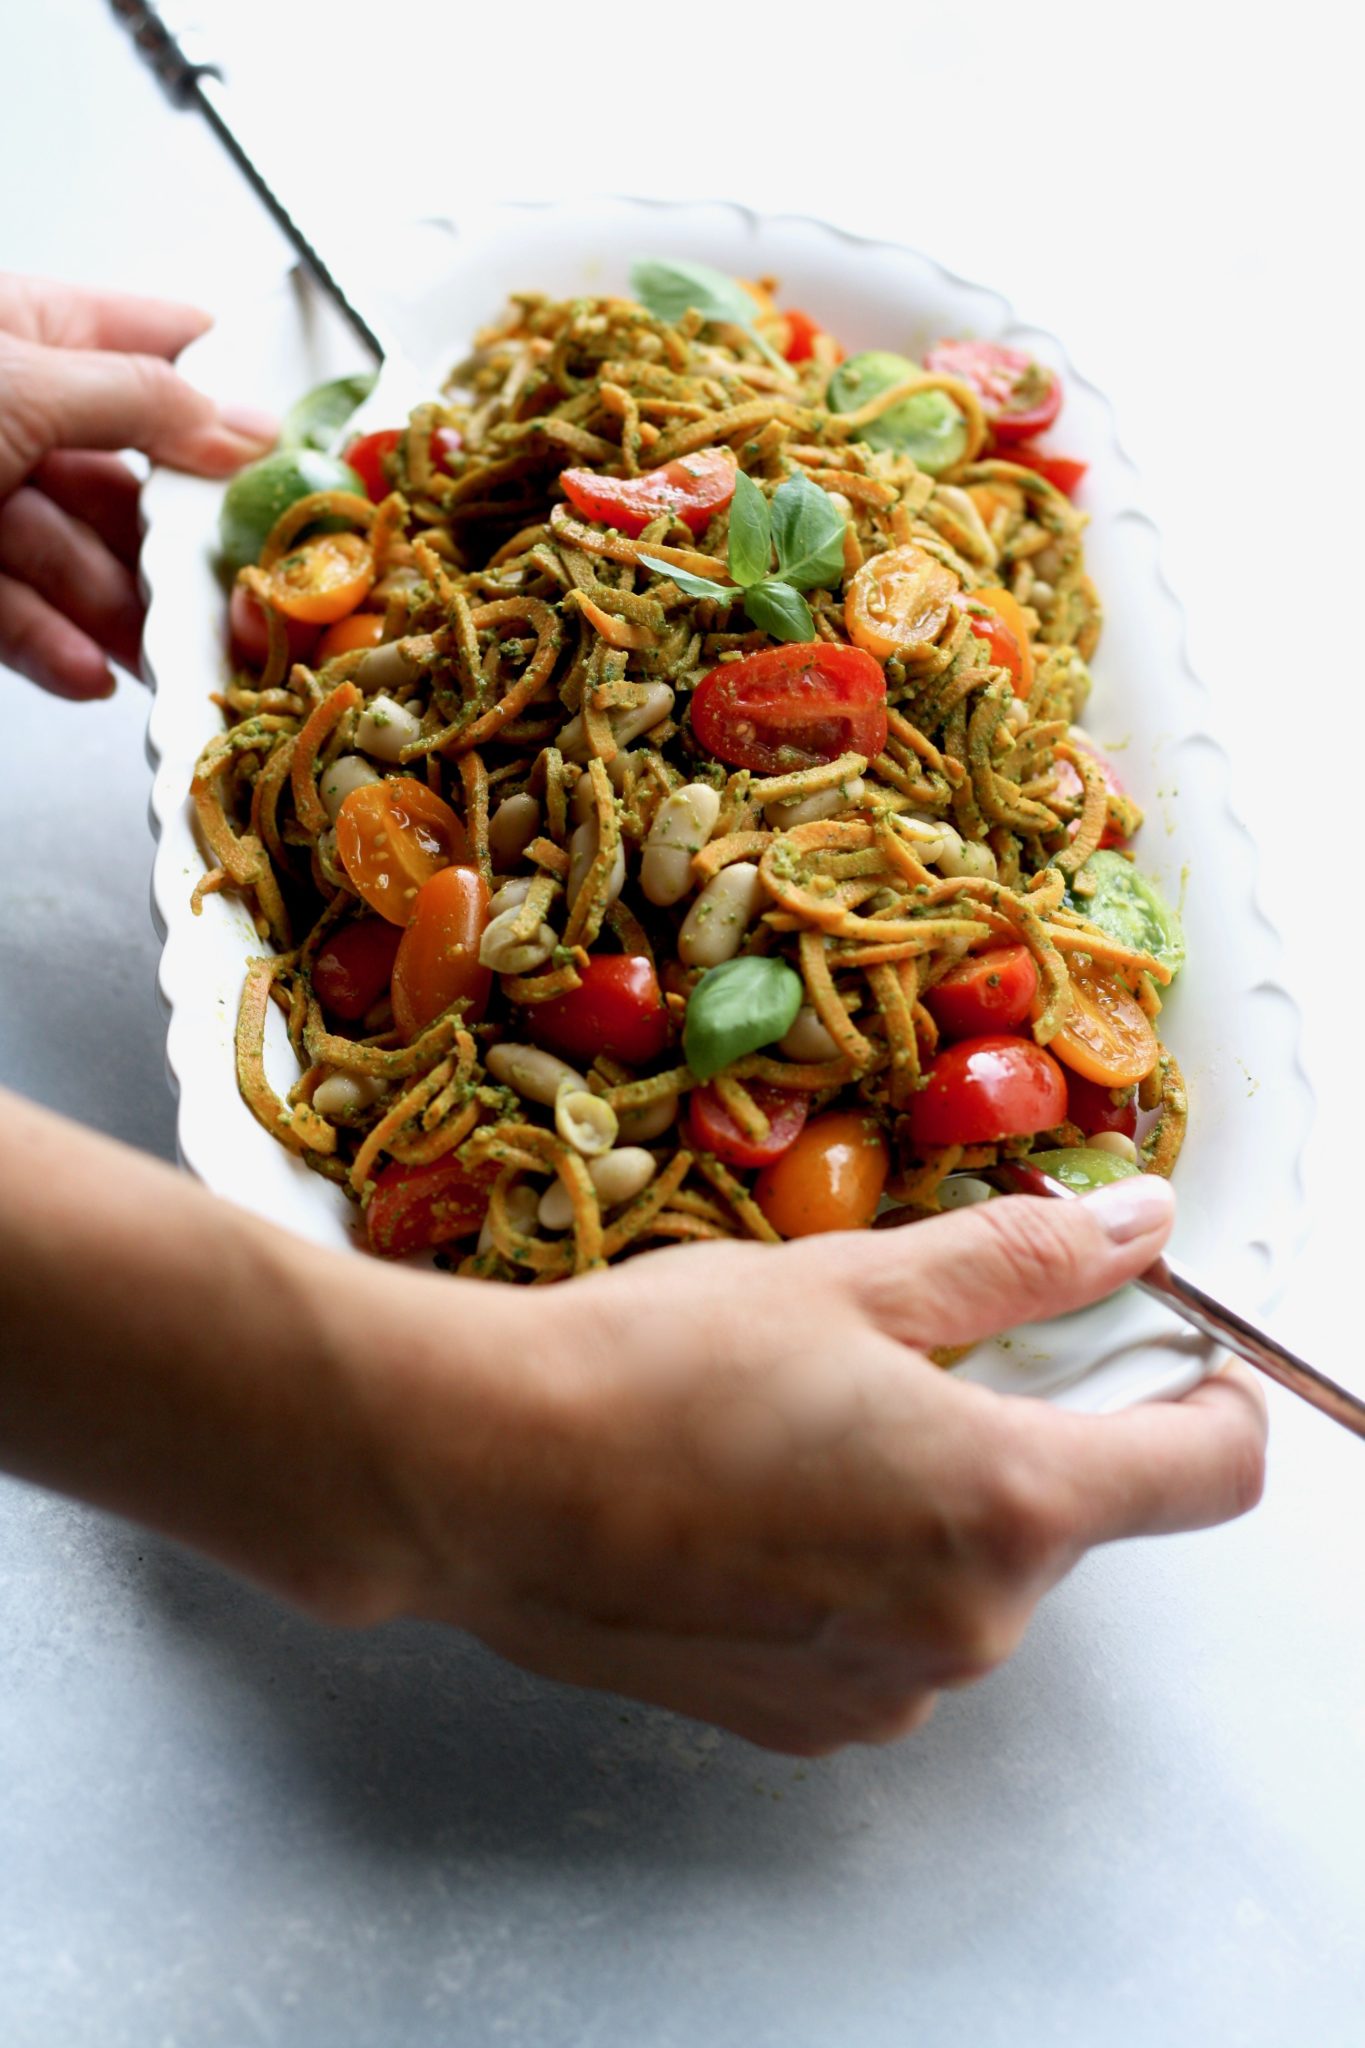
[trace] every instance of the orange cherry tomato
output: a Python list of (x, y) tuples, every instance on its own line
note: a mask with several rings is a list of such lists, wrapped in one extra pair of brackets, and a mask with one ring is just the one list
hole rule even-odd
[[(1027, 698), (1034, 680), (1034, 665), (1028, 629), (1020, 604), (1010, 591), (1002, 587), (992, 586), (970, 592), (966, 600), (969, 624), (974, 632), (991, 643), (993, 658), (998, 665), (1008, 667), (1015, 676), (1015, 691), (1020, 698)], [(988, 616), (983, 616), (977, 607), (984, 607)]]
[(863, 1228), (871, 1224), (884, 1188), (890, 1164), (886, 1142), (872, 1118), (856, 1112), (831, 1112), (811, 1121), (780, 1158), (762, 1171), (755, 1184), (754, 1196), (767, 1221), (786, 1239), (828, 1231)]
[(379, 644), (383, 636), (384, 619), (382, 613), (357, 611), (339, 620), (323, 633), (317, 647), (317, 665), (322, 664), (340, 655), (360, 649), (373, 647)]
[(501, 1162), (492, 1159), (476, 1169), (464, 1166), (456, 1157), (449, 1156), (415, 1167), (394, 1160), (378, 1174), (365, 1217), (372, 1249), (384, 1256), (400, 1257), (472, 1234), (480, 1228)]
[(271, 602), (291, 618), (319, 625), (331, 624), (355, 610), (375, 582), (374, 556), (366, 541), (352, 532), (321, 534), (300, 544), (275, 563), (268, 573)]
[(489, 891), (476, 867), (454, 864), (441, 869), (422, 885), (416, 897), (412, 920), (402, 934), (393, 968), (391, 994), (395, 1023), (408, 1042), (457, 1001), (465, 998), (464, 1022), (477, 1022), (484, 1014), (492, 987), (493, 973), (479, 962), (479, 944), (488, 920)]
[(872, 557), (854, 575), (845, 594), (845, 621), (852, 641), (881, 661), (935, 640), (947, 620), (953, 602), (960, 594), (960, 585), (953, 573), (915, 544), (905, 544)]
[(1069, 969), (1074, 1002), (1067, 1020), (1049, 1043), (1049, 1050), (1078, 1075), (1109, 1088), (1123, 1088), (1136, 1083), (1152, 1070), (1160, 1051), (1152, 1023), (1117, 975), (1095, 966), (1085, 967), (1076, 964), (1074, 955)]
[(350, 881), (365, 902), (393, 924), (406, 926), (412, 918), (419, 889), (433, 874), (451, 864), (469, 862), (470, 848), (465, 828), (454, 812), (424, 784), (409, 776), (394, 776), (352, 791), (343, 801), (335, 824), (338, 857)]

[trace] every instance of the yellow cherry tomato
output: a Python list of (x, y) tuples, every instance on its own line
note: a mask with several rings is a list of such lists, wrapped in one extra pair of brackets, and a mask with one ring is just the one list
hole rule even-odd
[(848, 587), (845, 602), (845, 623), (854, 643), (882, 661), (931, 643), (938, 637), (961, 590), (956, 576), (925, 551), (912, 543), (896, 547), (872, 557), (858, 570)]
[(811, 1120), (785, 1153), (759, 1175), (754, 1191), (756, 1202), (771, 1225), (785, 1238), (868, 1226), (874, 1217), (888, 1176), (890, 1158), (885, 1140), (873, 1119), (859, 1112), (832, 1112)]

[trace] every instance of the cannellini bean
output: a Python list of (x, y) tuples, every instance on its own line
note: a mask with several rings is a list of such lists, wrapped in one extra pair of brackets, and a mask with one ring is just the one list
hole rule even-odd
[(800, 825), (833, 816), (863, 797), (865, 786), (862, 777), (854, 777), (839, 785), (792, 801), (771, 803), (765, 807), (765, 817), (769, 825), (780, 831), (786, 831)]
[(576, 1081), (569, 1081), (559, 1086), (554, 1105), (555, 1124), (560, 1136), (577, 1151), (587, 1158), (605, 1154), (614, 1146), (618, 1133), (618, 1120), (614, 1110), (604, 1097), (595, 1094)]
[(318, 1084), (313, 1093), (312, 1106), (321, 1115), (328, 1117), (342, 1117), (362, 1111), (372, 1105), (385, 1091), (385, 1084), (375, 1077), (333, 1070)]
[(641, 859), (640, 878), (642, 890), (649, 901), (664, 908), (680, 901), (692, 886), (691, 859), (708, 841), (719, 817), (720, 793), (708, 784), (690, 783), (670, 794), (657, 810)]
[(1086, 1138), (1085, 1143), (1089, 1148), (1103, 1151), (1135, 1165), (1138, 1161), (1137, 1149), (1133, 1140), (1124, 1133), (1116, 1131), (1102, 1131)]
[(674, 1090), (639, 1108), (620, 1112), (618, 1119), (620, 1137), (627, 1141), (628, 1146), (642, 1145), (662, 1135), (676, 1120), (679, 1098)]
[(1006, 722), (1013, 731), (1020, 732), (1031, 722), (1032, 714), (1027, 703), (1018, 697), (1012, 697), (1006, 713)]
[(997, 871), (995, 856), (989, 847), (981, 842), (963, 840), (955, 834), (959, 844), (955, 847), (950, 844), (939, 858), (937, 865), (946, 876), (955, 877), (995, 879)]
[(417, 739), (421, 732), (421, 721), (418, 716), (386, 695), (380, 693), (369, 703), (357, 722), (356, 743), (362, 751), (376, 758), (397, 763), (402, 749)]
[[(509, 1219), (514, 1229), (520, 1234), (531, 1235), (537, 1220), (537, 1196), (534, 1187), (525, 1182), (518, 1182), (508, 1190), (505, 1199)], [(493, 1249), (491, 1224), (485, 1219), (478, 1240), (478, 1251), (485, 1252)]]
[(677, 944), (678, 957), (685, 966), (709, 968), (733, 957), (738, 951), (747, 927), (763, 901), (763, 888), (757, 864), (738, 861), (722, 870), (709, 882), (691, 906), (679, 932)]
[(503, 1042), (488, 1049), (485, 1063), (488, 1071), (495, 1080), (511, 1087), (527, 1099), (553, 1107), (561, 1085), (572, 1084), (576, 1089), (586, 1091), (586, 1081), (575, 1069), (542, 1049), (526, 1044)]
[[(656, 1174), (657, 1162), (651, 1153), (639, 1146), (615, 1146), (610, 1150), (588, 1160), (588, 1172), (603, 1208), (610, 1208), (631, 1199), (645, 1188)], [(572, 1201), (562, 1181), (556, 1178), (541, 1196), (537, 1212), (540, 1224), (548, 1230), (563, 1231), (570, 1227), (573, 1219)]]
[(514, 904), (488, 923), (480, 940), (479, 959), (482, 966), (501, 974), (518, 975), (530, 972), (550, 959), (559, 943), (557, 933), (543, 921), (530, 939), (521, 939), (511, 930), (520, 911)]
[(384, 643), (368, 652), (362, 662), (357, 665), (355, 680), (364, 692), (390, 692), (413, 681), (419, 672), (419, 666), (408, 651), (406, 642), (400, 639)]
[(531, 886), (532, 877), (517, 877), (504, 882), (491, 898), (488, 906), (490, 919), (499, 917), (508, 910), (516, 908), (523, 902)]
[(962, 841), (953, 827), (939, 820), (902, 815), (901, 827), (919, 859), (928, 867), (937, 864), (946, 852), (960, 848)]
[(803, 1004), (790, 1030), (778, 1043), (777, 1050), (790, 1060), (803, 1063), (817, 1063), (835, 1059), (840, 1055), (836, 1043), (812, 1006)]
[(333, 888), (346, 888), (350, 886), (348, 878), (340, 862), (337, 849), (337, 836), (334, 828), (328, 827), (319, 834), (316, 844), (317, 861), (323, 875)]
[(992, 1198), (996, 1191), (985, 1181), (969, 1174), (954, 1174), (944, 1179), (938, 1190), (939, 1210), (948, 1211), (978, 1204)]
[[(567, 889), (567, 900), (571, 906), (576, 900), (597, 853), (599, 837), (598, 818), (592, 816), (579, 825), (571, 836), (568, 849), (570, 861)], [(624, 846), (619, 840), (608, 878), (606, 895), (608, 902), (614, 901), (620, 894), (625, 882), (626, 866)]]
[(358, 754), (340, 755), (323, 773), (318, 786), (320, 799), (330, 819), (334, 823), (344, 800), (356, 789), (377, 783), (381, 778), (369, 763)]
[(527, 846), (540, 830), (541, 806), (538, 800), (528, 793), (520, 793), (509, 797), (500, 803), (490, 819), (488, 830), (489, 849), (494, 869), (500, 871), (514, 867)]
[[(668, 717), (673, 709), (674, 692), (667, 684), (655, 683), (646, 686), (646, 700), (637, 707), (625, 707), (607, 712), (608, 723), (619, 748), (623, 748)], [(583, 719), (580, 713), (566, 725), (559, 740), (560, 751), (566, 760), (585, 764), (590, 755)]]

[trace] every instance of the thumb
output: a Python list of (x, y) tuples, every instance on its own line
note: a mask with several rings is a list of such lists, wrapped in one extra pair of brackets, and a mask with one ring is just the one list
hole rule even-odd
[(1169, 1183), (1157, 1175), (1143, 1174), (1123, 1178), (1076, 1202), (1024, 1196), (991, 1201), (897, 1230), (846, 1236), (836, 1245), (845, 1281), (881, 1327), (902, 1342), (924, 1348), (971, 1343), (1013, 1327), (1089, 1305), (1133, 1279), (1159, 1255), (1174, 1222), (1175, 1198)]
[(0, 493), (11, 491), (49, 451), (59, 448), (104, 449), (137, 448), (159, 462), (205, 475), (225, 475), (264, 452), (273, 437), (274, 423), (257, 414), (220, 410), (213, 400), (184, 381), (163, 359), (148, 355), (49, 348), (3, 336), (0, 377), (5, 396), (0, 412)]

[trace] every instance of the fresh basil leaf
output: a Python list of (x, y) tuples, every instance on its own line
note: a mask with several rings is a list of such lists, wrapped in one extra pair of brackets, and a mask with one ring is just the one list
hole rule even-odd
[(798, 589), (836, 586), (843, 576), (845, 520), (830, 495), (805, 474), (797, 474), (784, 481), (773, 497), (771, 515), (773, 536), (781, 579)]
[(281, 426), (278, 445), (285, 450), (301, 448), (327, 452), (332, 450), (346, 422), (369, 394), (376, 381), (376, 373), (356, 373), (317, 385), (297, 400), (285, 413)]
[(811, 613), (803, 597), (789, 585), (777, 579), (768, 579), (745, 590), (743, 596), (745, 609), (753, 624), (777, 640), (800, 643), (814, 640), (815, 632)]
[(693, 575), (657, 558), (643, 554), (639, 559), (643, 565), (660, 575), (671, 579), (684, 594), (697, 598), (709, 598), (731, 604), (741, 593), (737, 587), (720, 584), (709, 579)]
[(738, 471), (730, 510), (728, 566), (736, 583), (747, 587), (758, 583), (768, 576), (771, 566), (772, 540), (772, 522), (767, 498), (757, 484), (743, 471)]
[(750, 327), (756, 311), (755, 302), (736, 280), (704, 264), (646, 258), (633, 264), (630, 276), (631, 288), (637, 299), (657, 318), (674, 325), (692, 308), (708, 320)]
[(704, 1082), (736, 1060), (786, 1036), (805, 997), (802, 978), (779, 959), (747, 956), (729, 960), (707, 971), (692, 990), (684, 1017), (683, 1054), (693, 1073)]

